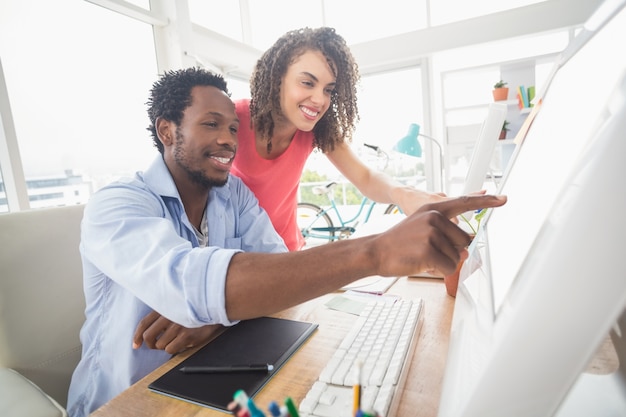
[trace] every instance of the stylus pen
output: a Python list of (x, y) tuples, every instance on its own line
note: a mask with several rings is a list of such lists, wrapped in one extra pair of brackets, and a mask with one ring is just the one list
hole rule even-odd
[(185, 366), (179, 369), (181, 372), (190, 374), (193, 373), (201, 373), (205, 374), (214, 373), (231, 373), (254, 372), (269, 372), (273, 370), (275, 366), (268, 364), (249, 364), (247, 365), (238, 365), (216, 366)]

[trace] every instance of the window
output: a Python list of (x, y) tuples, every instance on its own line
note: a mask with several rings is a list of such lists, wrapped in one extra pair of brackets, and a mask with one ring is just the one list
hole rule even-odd
[(29, 188), (31, 207), (64, 204), (58, 193), (71, 197), (65, 204), (81, 203), (73, 196), (77, 191), (75, 181), (83, 182), (85, 189), (97, 189), (119, 175), (144, 169), (156, 154), (147, 130), (148, 120), (145, 104), (149, 90), (157, 72), (151, 26), (85, 1), (65, 0), (53, 1), (39, 0), (26, 2), (0, 2), (0, 52), (27, 186), (33, 181), (54, 179), (68, 183), (60, 192), (59, 187)]
[(354, 139), (355, 143), (369, 143), (389, 149), (402, 137), (407, 133), (408, 126), (412, 123), (423, 124), (423, 98), (421, 82), (421, 69), (417, 67), (387, 72), (363, 77), (358, 95), (359, 109), (361, 120), (357, 127)]

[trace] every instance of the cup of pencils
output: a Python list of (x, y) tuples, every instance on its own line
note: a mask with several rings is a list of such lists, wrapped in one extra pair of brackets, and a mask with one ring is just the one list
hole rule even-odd
[[(233, 416), (240, 417), (266, 417), (266, 415), (243, 390), (238, 390), (233, 397), (233, 401), (229, 404), (227, 408)], [(277, 402), (273, 401), (269, 404), (268, 409), (270, 417), (299, 417), (296, 405), (290, 397), (287, 397), (284, 402), (284, 405), (280, 406)]]

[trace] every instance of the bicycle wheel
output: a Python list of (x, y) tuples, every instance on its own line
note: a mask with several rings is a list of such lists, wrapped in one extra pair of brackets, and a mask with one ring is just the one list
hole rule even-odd
[(399, 206), (398, 206), (395, 204), (389, 204), (384, 213), (385, 214), (397, 214), (402, 213), (402, 211)]
[(334, 230), (332, 221), (328, 214), (320, 207), (314, 204), (302, 202), (297, 205), (297, 220), (298, 226), (305, 240), (305, 248), (311, 247), (334, 241)]

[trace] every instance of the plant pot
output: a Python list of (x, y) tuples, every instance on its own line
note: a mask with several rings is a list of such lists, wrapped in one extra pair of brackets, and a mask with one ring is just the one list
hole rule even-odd
[[(457, 290), (459, 284), (460, 272), (465, 261), (460, 261), (457, 265), (456, 269), (452, 274), (444, 276), (444, 283), (446, 288), (447, 294), (452, 297), (456, 297)], [(475, 237), (474, 233), (470, 234), (471, 242)]]
[(507, 100), (508, 96), (509, 88), (507, 87), (504, 87), (500, 88), (495, 88), (492, 93), (493, 93), (494, 101), (500, 101)]
[(506, 132), (506, 130), (502, 130), (500, 133), (499, 138), (501, 140), (506, 139), (507, 130)]
[(457, 266), (455, 272), (449, 275), (444, 276), (444, 283), (446, 288), (447, 294), (452, 297), (456, 297), (457, 290), (458, 288), (460, 271), (463, 265), (464, 261), (460, 261)]

